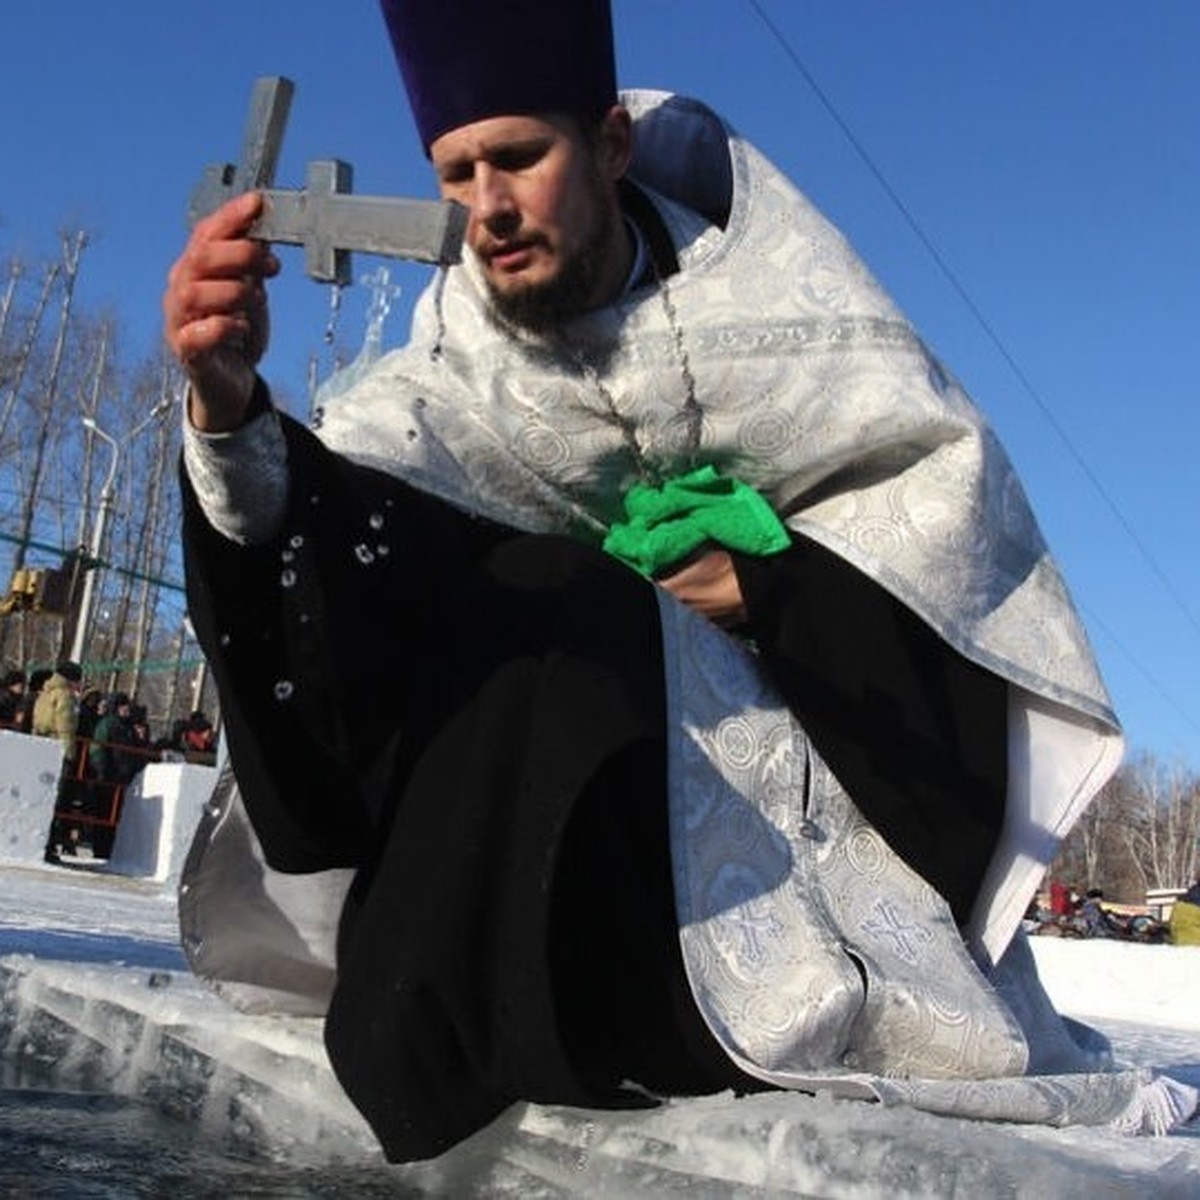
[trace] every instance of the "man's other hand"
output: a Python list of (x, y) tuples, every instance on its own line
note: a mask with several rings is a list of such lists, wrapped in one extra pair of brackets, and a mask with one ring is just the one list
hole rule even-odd
[(659, 579), (658, 583), (686, 605), (721, 627), (737, 626), (746, 620), (746, 610), (731, 557), (725, 550), (709, 550), (670, 576)]

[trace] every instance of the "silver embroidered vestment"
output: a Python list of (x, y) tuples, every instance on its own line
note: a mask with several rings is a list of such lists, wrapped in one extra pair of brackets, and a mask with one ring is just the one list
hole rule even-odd
[[(530, 531), (564, 531), (599, 542), (632, 482), (703, 460), (759, 488), (791, 527), (841, 555), (915, 611), (953, 647), (1010, 683), (1010, 790), (1004, 831), (963, 943), (942, 899), (895, 856), (816, 756), (793, 717), (763, 683), (748, 652), (664, 594), (660, 600), (667, 665), (672, 853), (685, 963), (700, 1010), (727, 1051), (747, 1071), (791, 1087), (822, 1086), (949, 1111), (1058, 1121), (1112, 1118), (1133, 1094), (1130, 1076), (1062, 1076), (1104, 1065), (1101, 1055), (1071, 1039), (1046, 1000), (1015, 931), (1054, 848), (1119, 760), (1122, 738), (1083, 631), (1006, 455), (962, 389), (934, 358), (841, 237), (767, 160), (701, 104), (659, 92), (623, 96), (635, 118), (634, 180), (652, 197), (677, 247), (681, 270), (667, 282), (669, 302), (652, 286), (572, 322), (553, 343), (515, 337), (489, 316), (477, 267), (470, 259), (439, 277), (418, 303), (412, 340), (326, 406), (318, 434), (332, 448), (473, 511)], [(698, 447), (685, 408), (689, 371), (701, 412)]]
[[(650, 190), (678, 248), (682, 271), (668, 282), (674, 321), (652, 287), (572, 322), (559, 345), (517, 340), (488, 316), (476, 266), (469, 260), (421, 297), (409, 346), (381, 359), (370, 376), (326, 408), (320, 437), (347, 456), (398, 475), (463, 507), (529, 530), (574, 532), (598, 540), (621, 511), (621, 497), (649, 463), (662, 472), (676, 470), (691, 451), (677, 336), (681, 338), (703, 415), (698, 457), (759, 488), (791, 526), (846, 558), (922, 616), (953, 647), (1013, 683), (1013, 820), (972, 926), (972, 941), (994, 959), (1002, 952), (1026, 907), (1037, 871), (1120, 758), (1120, 732), (1081, 625), (1006, 454), (968, 397), (930, 353), (840, 235), (772, 165), (701, 104), (658, 92), (624, 95), (637, 124), (633, 178)], [(1016, 824), (1029, 812), (1047, 837), (1036, 840)]]

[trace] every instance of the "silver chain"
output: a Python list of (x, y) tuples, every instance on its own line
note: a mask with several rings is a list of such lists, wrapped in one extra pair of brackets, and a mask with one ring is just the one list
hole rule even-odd
[[(651, 253), (650, 262), (656, 287), (663, 306), (671, 336), (671, 343), (679, 366), (684, 388), (682, 411), (686, 424), (684, 444), (684, 456), (689, 468), (696, 467), (703, 434), (703, 412), (696, 394), (696, 381), (692, 371), (682, 328), (670, 289)], [(607, 423), (617, 428), (644, 482), (660, 484), (666, 476), (647, 462), (637, 435), (635, 421), (621, 414), (611, 393), (601, 378), (594, 364), (579, 346), (572, 343), (560, 332), (552, 338), (555, 345), (566, 354), (581, 375), (604, 402), (604, 410), (595, 414)], [(441, 358), (445, 333), (444, 292), (448, 276), (444, 267), (436, 280), (435, 310), (438, 327), (430, 357), (435, 361)], [(537, 344), (530, 334), (491, 307), (489, 316), (519, 343)]]
[[(696, 381), (692, 371), (681, 325), (668, 284), (651, 257), (651, 265), (670, 331), (673, 350), (679, 366), (684, 388), (682, 412), (686, 423), (684, 449), (688, 468), (695, 468), (703, 431), (703, 412), (696, 394)], [(570, 342), (561, 333), (554, 339), (605, 403), (605, 411), (597, 415), (618, 429), (644, 481), (653, 484), (661, 484), (665, 477), (664, 472), (647, 462), (636, 432), (636, 421), (620, 414), (614, 398), (593, 363), (581, 348)]]

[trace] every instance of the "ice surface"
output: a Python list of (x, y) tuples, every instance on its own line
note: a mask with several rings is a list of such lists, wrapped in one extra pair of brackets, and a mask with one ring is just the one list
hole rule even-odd
[[(805, 1095), (719, 1096), (672, 1103), (651, 1112), (608, 1113), (517, 1105), (486, 1130), (433, 1163), (388, 1168), (328, 1068), (317, 1022), (238, 1015), (189, 975), (178, 950), (174, 895), (143, 881), (50, 866), (0, 870), (0, 1089), (0, 1192), (33, 1195), (390, 1195), (642, 1197), (657, 1196), (990, 1197), (1200, 1197), (1200, 1124), (1163, 1139), (1125, 1138), (1110, 1130), (992, 1125)], [(1033, 938), (1043, 978), (1060, 1008), (1101, 1026), (1125, 1063), (1165, 1068), (1178, 1078), (1200, 1085), (1200, 949)], [(57, 1188), (67, 1178), (80, 1184), (77, 1192)]]

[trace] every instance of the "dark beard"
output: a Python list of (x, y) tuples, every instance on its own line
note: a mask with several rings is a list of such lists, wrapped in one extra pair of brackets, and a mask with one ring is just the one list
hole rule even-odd
[(488, 283), (492, 307), (503, 322), (537, 334), (545, 334), (567, 321), (589, 310), (612, 239), (614, 216), (608, 206), (599, 206), (596, 224), (589, 238), (563, 266), (555, 279), (508, 293), (501, 293)]

